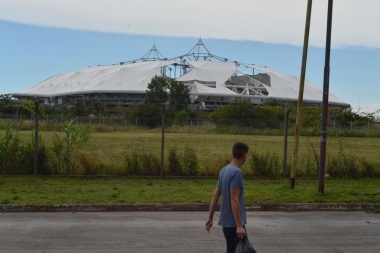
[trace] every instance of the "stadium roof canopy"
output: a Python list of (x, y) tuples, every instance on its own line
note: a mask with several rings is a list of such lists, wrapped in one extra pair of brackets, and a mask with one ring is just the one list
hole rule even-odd
[[(70, 72), (58, 74), (46, 80), (19, 93), (13, 94), (17, 97), (36, 97), (50, 105), (62, 104), (85, 99), (108, 103), (139, 103), (143, 101), (148, 84), (154, 76), (164, 76), (181, 81), (189, 88), (193, 104), (225, 104), (241, 98), (248, 99), (254, 104), (258, 104), (270, 101), (296, 103), (298, 99), (299, 84), (300, 82), (298, 77), (282, 73), (272, 69), (255, 65), (228, 61), (228, 59), (211, 54), (200, 39), (197, 44), (186, 54), (171, 59), (165, 58), (154, 45), (142, 58), (114, 65), (90, 67)], [(305, 81), (304, 100), (306, 104), (318, 105), (322, 103), (322, 91), (310, 82)], [(349, 105), (343, 102), (332, 94), (329, 94), (329, 103), (338, 106), (349, 107)]]

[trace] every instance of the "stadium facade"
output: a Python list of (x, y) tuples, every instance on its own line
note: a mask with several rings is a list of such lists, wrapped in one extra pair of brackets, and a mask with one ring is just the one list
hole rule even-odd
[[(148, 84), (154, 76), (165, 76), (183, 82), (190, 90), (192, 104), (200, 108), (215, 107), (233, 102), (238, 99), (244, 99), (249, 101), (253, 104), (258, 104), (270, 102), (297, 104), (300, 78), (265, 67), (233, 61), (214, 55), (206, 48), (201, 39), (187, 54), (172, 58), (165, 58), (154, 45), (142, 58), (107, 66), (96, 66), (65, 73), (58, 74), (13, 96), (20, 98), (37, 98), (47, 105), (62, 105), (89, 101), (107, 104), (138, 104), (143, 102)], [(304, 91), (304, 104), (318, 106), (322, 104), (322, 90), (306, 80)], [(329, 104), (333, 106), (350, 107), (350, 105), (345, 103), (332, 94), (329, 94)]]

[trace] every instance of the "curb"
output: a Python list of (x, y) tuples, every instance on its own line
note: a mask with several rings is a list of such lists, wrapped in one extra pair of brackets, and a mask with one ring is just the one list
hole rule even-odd
[[(80, 212), (98, 212), (121, 211), (208, 211), (209, 204), (128, 204), (108, 205), (66, 204), (60, 204), (58, 205), (0, 205), (0, 212)], [(360, 211), (380, 213), (380, 204), (351, 204), (341, 203), (343, 204), (333, 203), (329, 204), (323, 203), (309, 203), (307, 204), (295, 203), (287, 204), (246, 204), (246, 211), (279, 211), (294, 212), (317, 211)]]

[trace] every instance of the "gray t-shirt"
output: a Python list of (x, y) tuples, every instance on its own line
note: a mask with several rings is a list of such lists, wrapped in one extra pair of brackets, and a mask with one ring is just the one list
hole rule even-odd
[(221, 191), (222, 196), (222, 200), (221, 204), (220, 213), (219, 225), (225, 227), (237, 227), (235, 219), (233, 213), (231, 202), (231, 195), (230, 190), (238, 188), (241, 190), (239, 198), (240, 206), (241, 217), (243, 225), (246, 224), (246, 215), (244, 199), (244, 188), (243, 175), (241, 170), (237, 166), (229, 164), (220, 171), (217, 186)]

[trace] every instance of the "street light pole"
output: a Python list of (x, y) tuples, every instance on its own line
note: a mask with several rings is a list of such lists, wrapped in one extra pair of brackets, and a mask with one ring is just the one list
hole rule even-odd
[(324, 73), (323, 99), (322, 112), (322, 119), (320, 149), (320, 156), (319, 179), (319, 192), (324, 194), (325, 174), (326, 149), (327, 143), (327, 133), (328, 111), (328, 104), (329, 88), (330, 66), (330, 57), (331, 39), (332, 17), (333, 4), (333, 0), (329, 0), (328, 5), (327, 29), (326, 40), (325, 62)]

